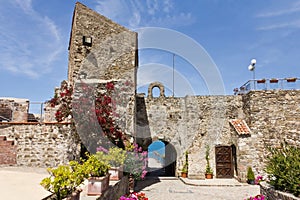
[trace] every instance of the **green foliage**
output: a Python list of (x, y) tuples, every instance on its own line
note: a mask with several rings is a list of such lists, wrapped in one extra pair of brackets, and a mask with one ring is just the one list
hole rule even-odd
[(108, 173), (109, 165), (106, 161), (99, 160), (96, 156), (97, 155), (88, 155), (88, 159), (83, 163), (83, 166), (87, 174), (88, 172), (89, 176), (95, 177), (99, 177), (104, 176)]
[(275, 189), (292, 193), (296, 196), (300, 196), (300, 149), (296, 147), (290, 146), (286, 144), (282, 144), (280, 149), (278, 148), (270, 148), (270, 155), (267, 160), (267, 164), (265, 170), (269, 175), (269, 183), (275, 187)]
[(207, 164), (206, 163), (206, 168), (205, 173), (208, 174), (213, 174), (213, 171), (211, 167), (210, 166), (210, 161), (209, 163), (210, 159), (209, 154), (210, 153), (210, 149), (209, 145), (206, 145), (206, 152), (205, 157)]
[(182, 170), (183, 173), (188, 173), (188, 152), (185, 152), (185, 160)]
[(45, 178), (42, 180), (40, 184), (47, 190), (55, 194), (57, 199), (60, 200), (67, 197), (69, 195), (74, 191), (76, 190), (78, 186), (82, 183), (87, 176), (87, 175), (85, 171), (79, 163), (71, 160), (70, 165), (61, 165), (56, 168), (48, 168), (48, 172), (50, 173), (50, 177)]
[(189, 164), (185, 163), (182, 169), (183, 174), (184, 173), (188, 173), (188, 165)]
[(124, 162), (126, 158), (126, 151), (121, 148), (117, 147), (113, 147), (109, 149), (107, 153), (102, 151), (98, 151), (95, 156), (101, 161), (103, 161), (109, 163), (110, 166), (114, 167), (118, 167), (124, 164)]
[(247, 180), (250, 181), (254, 181), (255, 180), (255, 176), (253, 170), (252, 171), (252, 167), (249, 166), (247, 169)]

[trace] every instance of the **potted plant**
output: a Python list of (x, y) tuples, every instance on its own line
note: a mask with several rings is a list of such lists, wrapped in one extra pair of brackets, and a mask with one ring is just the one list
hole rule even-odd
[(207, 144), (206, 146), (206, 156), (205, 154), (206, 163), (205, 178), (208, 179), (212, 179), (213, 177), (213, 171), (211, 167), (210, 168), (209, 156), (210, 148)]
[(188, 152), (185, 152), (185, 161), (183, 167), (181, 171), (181, 177), (186, 178), (188, 177)]
[(247, 169), (247, 183), (250, 184), (254, 185), (255, 181), (255, 177), (254, 173), (252, 169), (253, 168), (249, 166)]
[(88, 155), (88, 159), (83, 163), (83, 167), (85, 168), (86, 172), (88, 175), (88, 189), (87, 194), (90, 195), (98, 195), (100, 196), (109, 186), (109, 175), (108, 171), (109, 167), (108, 163), (104, 161), (100, 161), (95, 155)]
[(135, 143), (131, 144), (131, 143), (126, 146), (127, 154), (124, 164), (124, 172), (126, 172), (129, 177), (129, 190), (134, 191), (138, 180), (140, 180), (144, 179), (147, 173), (147, 163), (148, 159), (147, 156), (147, 151), (145, 151)]
[(126, 151), (121, 148), (117, 147), (113, 147), (108, 150), (102, 147), (98, 147), (97, 150), (96, 157), (100, 160), (102, 160), (108, 162), (110, 166), (109, 170), (110, 176), (110, 180), (120, 180), (123, 176), (123, 165), (126, 158)]
[(66, 198), (68, 200), (79, 200), (81, 189), (78, 189), (79, 185), (83, 182), (87, 175), (80, 164), (79, 163), (75, 161), (71, 161), (69, 165), (61, 165), (56, 168), (48, 168), (48, 172), (51, 173), (49, 177), (43, 179), (40, 184), (47, 190), (51, 192), (53, 197), (58, 200), (61, 200)]

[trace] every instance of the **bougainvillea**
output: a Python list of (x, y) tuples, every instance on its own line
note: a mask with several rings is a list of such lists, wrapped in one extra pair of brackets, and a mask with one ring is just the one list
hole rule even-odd
[(132, 192), (134, 193), (130, 193), (129, 195), (122, 196), (118, 199), (121, 200), (148, 200), (148, 199), (145, 194), (145, 193), (140, 192), (142, 193)]
[(58, 122), (62, 122), (63, 121), (67, 118), (71, 118), (72, 116), (71, 110), (72, 106), (71, 104), (73, 91), (73, 87), (70, 85), (65, 81), (64, 80), (61, 84), (60, 92), (55, 94), (54, 98), (53, 98), (49, 101), (49, 105), (52, 107), (60, 106), (59, 107), (55, 113), (55, 117)]
[[(55, 97), (50, 100), (49, 103), (51, 107), (59, 106), (55, 114), (55, 119), (59, 122), (65, 121), (67, 119), (73, 119), (73, 114), (76, 114), (81, 116), (83, 124), (84, 122), (89, 123), (96, 119), (100, 125), (102, 129), (103, 133), (110, 141), (119, 146), (124, 138), (122, 132), (116, 123), (115, 118), (119, 116), (116, 112), (116, 104), (125, 100), (116, 96), (120, 92), (116, 91), (114, 82), (107, 82), (104, 87), (100, 83), (95, 93), (92, 89), (94, 89), (87, 84), (83, 83), (81, 85), (83, 92), (78, 98), (72, 105), (73, 87), (64, 81), (61, 85), (60, 92), (55, 94)], [(94, 97), (95, 104), (93, 108), (86, 107), (86, 105), (93, 99), (92, 96)], [(73, 113), (72, 113), (72, 106), (76, 106), (76, 111), (80, 113)], [(89, 112), (95, 112), (96, 118), (92, 115), (85, 115)], [(89, 116), (89, 119), (85, 119), (86, 116)], [(128, 83), (126, 82), (125, 86), (127, 87)], [(112, 96), (115, 95), (113, 100)], [(121, 90), (125, 90), (122, 87)]]

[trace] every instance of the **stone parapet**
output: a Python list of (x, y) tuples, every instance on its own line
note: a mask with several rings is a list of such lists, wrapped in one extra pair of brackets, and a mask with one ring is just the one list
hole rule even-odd
[(71, 160), (75, 160), (79, 158), (80, 154), (80, 140), (71, 124), (63, 123), (36, 124), (30, 123), (17, 123), (11, 124), (7, 123), (3, 124), (3, 122), (0, 126), (1, 135), (7, 137), (7, 139), (13, 141), (16, 146), (16, 165), (21, 166), (44, 167), (53, 167), (62, 164), (67, 163)]
[(295, 197), (293, 194), (287, 193), (280, 191), (276, 190), (270, 185), (264, 182), (261, 182), (260, 185), (260, 193), (265, 196), (266, 196), (267, 200), (300, 200), (300, 198), (299, 197)]

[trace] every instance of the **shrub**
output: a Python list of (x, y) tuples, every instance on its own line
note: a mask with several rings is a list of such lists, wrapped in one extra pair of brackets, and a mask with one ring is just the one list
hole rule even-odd
[(269, 175), (269, 183), (277, 189), (283, 191), (292, 193), (296, 196), (300, 196), (300, 149), (296, 147), (290, 146), (286, 144), (282, 144), (280, 148), (270, 148), (270, 155), (267, 159), (267, 164), (265, 170)]
[(87, 176), (87, 175), (82, 167), (83, 166), (78, 163), (79, 162), (71, 161), (69, 165), (61, 165), (56, 168), (48, 168), (48, 172), (51, 173), (49, 177), (43, 179), (40, 184), (47, 190), (56, 195), (56, 200), (60, 200), (66, 197), (74, 192), (77, 188), (84, 180)]
[(210, 166), (210, 156), (209, 158), (210, 149), (209, 145), (206, 145), (205, 160), (206, 158), (206, 168), (205, 173), (208, 174), (213, 174), (212, 168)]
[(247, 170), (247, 180), (250, 182), (255, 180), (255, 176), (253, 170), (251, 169), (253, 168), (249, 166)]
[(88, 159), (83, 163), (83, 166), (86, 172), (87, 173), (92, 177), (98, 177), (105, 176), (108, 172), (109, 167), (110, 167), (108, 163), (104, 161), (100, 161), (95, 155), (88, 155)]
[(98, 159), (103, 161), (108, 162), (111, 167), (118, 167), (124, 164), (126, 157), (126, 151), (121, 148), (117, 147), (112, 147), (108, 150), (102, 147), (98, 147), (100, 148), (97, 148), (97, 151), (95, 155)]

